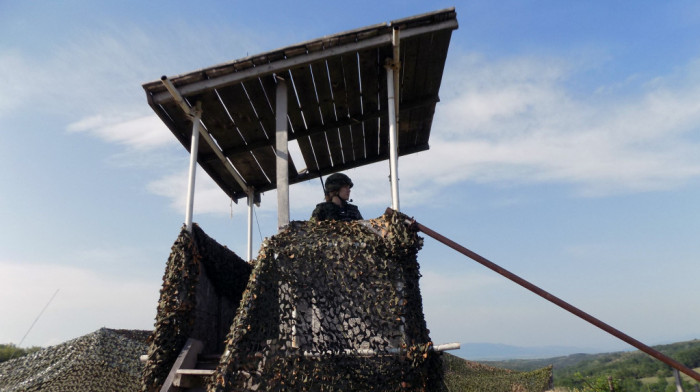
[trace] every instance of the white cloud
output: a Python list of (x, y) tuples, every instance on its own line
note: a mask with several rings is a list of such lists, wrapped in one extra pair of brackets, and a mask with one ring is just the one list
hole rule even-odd
[(80, 120), (71, 124), (66, 128), (70, 132), (86, 132), (98, 137), (107, 142), (120, 144), (133, 149), (144, 151), (166, 146), (171, 146), (178, 143), (173, 135), (156, 115), (152, 115), (136, 117), (122, 116), (108, 117), (104, 115), (95, 115)]
[(643, 85), (644, 94), (629, 96), (625, 94), (577, 97), (567, 89), (567, 81), (576, 78), (575, 69), (550, 59), (514, 58), (491, 62), (477, 56), (465, 56), (446, 72), (443, 82), (443, 101), (438, 105), (431, 142), (431, 150), (418, 159), (405, 158), (402, 168), (403, 185), (425, 189), (466, 181), (527, 183), (536, 182), (555, 182), (571, 184), (583, 194), (591, 195), (668, 189), (700, 176), (700, 157), (695, 153), (699, 146), (695, 135), (700, 129), (700, 67), (693, 63), (676, 74), (660, 77)]
[[(11, 316), (0, 319), (0, 342), (18, 344), (45, 306), (49, 303), (44, 313), (39, 318), (22, 345), (27, 346), (37, 345), (44, 346), (55, 344), (92, 332), (102, 327), (134, 329), (152, 329), (160, 288), (153, 282), (131, 278), (120, 279), (116, 275), (101, 274), (92, 270), (53, 264), (36, 264), (0, 261), (0, 313)], [(52, 302), (48, 302), (57, 289), (58, 292)]]
[[(522, 184), (547, 182), (569, 184), (581, 195), (592, 195), (672, 189), (700, 176), (697, 137), (693, 137), (700, 127), (700, 64), (692, 63), (670, 75), (660, 75), (650, 81), (635, 77), (607, 86), (591, 86), (589, 95), (572, 92), (570, 85), (579, 83), (586, 70), (564, 58), (525, 56), (492, 60), (472, 53), (451, 58), (443, 78), (441, 99), (436, 111), (429, 151), (404, 157), (400, 161), (401, 206), (418, 205), (434, 199), (446, 187), (467, 181)], [(152, 151), (177, 144), (174, 137), (154, 115), (146, 115), (139, 78), (153, 68), (148, 59), (154, 60), (154, 41), (138, 29), (128, 30), (117, 36), (102, 35), (65, 49), (53, 58), (57, 74), (67, 73), (65, 84), (75, 85), (75, 91), (85, 102), (102, 101), (102, 96), (129, 97), (127, 109), (119, 111), (99, 105), (68, 126), (69, 131), (88, 133), (110, 143), (120, 144), (133, 152)], [(388, 164), (381, 163), (351, 171), (357, 185), (353, 197), (367, 206), (389, 205)], [(196, 209), (200, 212), (231, 212), (228, 200), (212, 183), (199, 180)], [(175, 208), (184, 208), (184, 179), (166, 176), (149, 184), (150, 191), (170, 199)], [(296, 208), (311, 208), (320, 198), (320, 192), (312, 185), (293, 185), (291, 198)], [(86, 64), (87, 57), (99, 59), (87, 69), (72, 70), (75, 63)], [(263, 208), (274, 205), (274, 192), (268, 192)], [(21, 58), (13, 57), (14, 67), (25, 66)], [(54, 79), (38, 76), (39, 80), (60, 83)], [(65, 91), (65, 85), (56, 85), (58, 91)], [(125, 84), (134, 87), (123, 92)], [(206, 56), (214, 56), (209, 48)]]

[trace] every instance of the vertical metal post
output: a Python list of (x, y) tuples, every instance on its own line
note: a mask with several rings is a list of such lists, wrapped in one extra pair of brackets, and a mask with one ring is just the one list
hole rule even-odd
[(386, 68), (387, 72), (388, 111), (389, 123), (389, 136), (390, 168), (391, 193), (392, 197), (392, 209), (400, 212), (398, 182), (398, 130), (397, 117), (398, 97), (395, 96), (395, 77), (398, 72), (398, 60), (397, 50), (399, 42), (398, 37), (398, 30), (395, 29), (392, 38), (392, 43), (395, 49), (394, 52), (395, 57), (391, 65)]
[(202, 113), (201, 108), (201, 103), (198, 101), (196, 109), (193, 109), (193, 122), (191, 142), (190, 153), (189, 176), (188, 181), (188, 191), (186, 205), (185, 223), (186, 229), (189, 233), (192, 233), (193, 207), (194, 201), (195, 183), (198, 149), (200, 129), (201, 125), (200, 122)]
[(682, 383), (679, 371), (677, 369), (673, 369), (673, 371), (675, 382), (676, 388), (676, 392), (684, 392), (682, 385)]
[(255, 193), (251, 186), (247, 193), (247, 204), (248, 208), (247, 227), (247, 261), (251, 261), (253, 248), (252, 249), (253, 227), (254, 199)]
[(276, 92), (276, 106), (275, 110), (276, 116), (276, 146), (275, 150), (276, 158), (276, 176), (278, 207), (278, 229), (279, 229), (289, 224), (289, 193), (288, 162), (289, 158), (288, 149), (287, 112), (287, 90), (286, 81), (278, 77), (278, 82)]

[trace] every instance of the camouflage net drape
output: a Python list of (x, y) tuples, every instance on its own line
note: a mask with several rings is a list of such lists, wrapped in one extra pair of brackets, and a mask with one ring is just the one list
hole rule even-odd
[(285, 230), (266, 241), (263, 245), (227, 340), (227, 349), (209, 384), (209, 392), (267, 390), (310, 391), (439, 391), (444, 389), (440, 355), (429, 350), (431, 345), (424, 319), (418, 282), (419, 276), (417, 253), (422, 246), (422, 239), (403, 222), (406, 217), (398, 213), (367, 222), (302, 221), (292, 222)]
[(148, 360), (143, 371), (142, 380), (142, 391), (159, 390), (176, 359), (191, 333), (194, 323), (194, 310), (196, 306), (196, 289), (200, 272), (199, 263), (205, 264), (207, 273), (217, 293), (230, 299), (234, 303), (238, 303), (246, 286), (252, 267), (234, 253), (207, 236), (196, 223), (193, 227), (194, 239), (183, 227), (171, 250), (163, 280), (154, 331), (149, 340)]
[(45, 348), (23, 357), (0, 363), (0, 391), (5, 392), (81, 392), (138, 391), (142, 366), (138, 358), (147, 348), (146, 340), (150, 331), (118, 330), (103, 328), (95, 332), (58, 345)]

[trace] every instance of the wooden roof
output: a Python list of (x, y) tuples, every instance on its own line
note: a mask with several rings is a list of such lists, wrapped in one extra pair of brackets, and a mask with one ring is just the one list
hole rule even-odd
[[(458, 27), (456, 11), (452, 8), (348, 31), (181, 75), (169, 79), (191, 107), (201, 101), (203, 125), (219, 147), (222, 154), (217, 154), (208, 143), (199, 143), (198, 163), (225, 192), (236, 201), (247, 194), (230, 172), (230, 164), (247, 185), (253, 187), (256, 194), (275, 188), (275, 102), (276, 74), (288, 81), (288, 138), (298, 142), (304, 162), (294, 162), (290, 159), (289, 184), (297, 183), (323, 175), (380, 161), (389, 158), (387, 95), (385, 62), (392, 57), (392, 29), (399, 29), (400, 43), (400, 103), (398, 132), (399, 156), (427, 150), (431, 126), (452, 31)], [(160, 79), (143, 85), (150, 105), (189, 152), (193, 121), (175, 101)]]

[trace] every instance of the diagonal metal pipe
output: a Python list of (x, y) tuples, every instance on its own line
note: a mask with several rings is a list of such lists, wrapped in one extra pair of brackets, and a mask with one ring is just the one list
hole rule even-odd
[[(618, 338), (670, 366), (684, 373), (695, 380), (700, 381), (700, 374), (691, 369), (679, 362), (652, 348), (611, 326), (570, 304), (496, 264), (412, 219), (407, 219), (406, 223), (413, 226), (425, 234), (442, 243), (527, 289), (562, 308)], [(389, 214), (398, 213), (388, 207), (384, 213)]]

